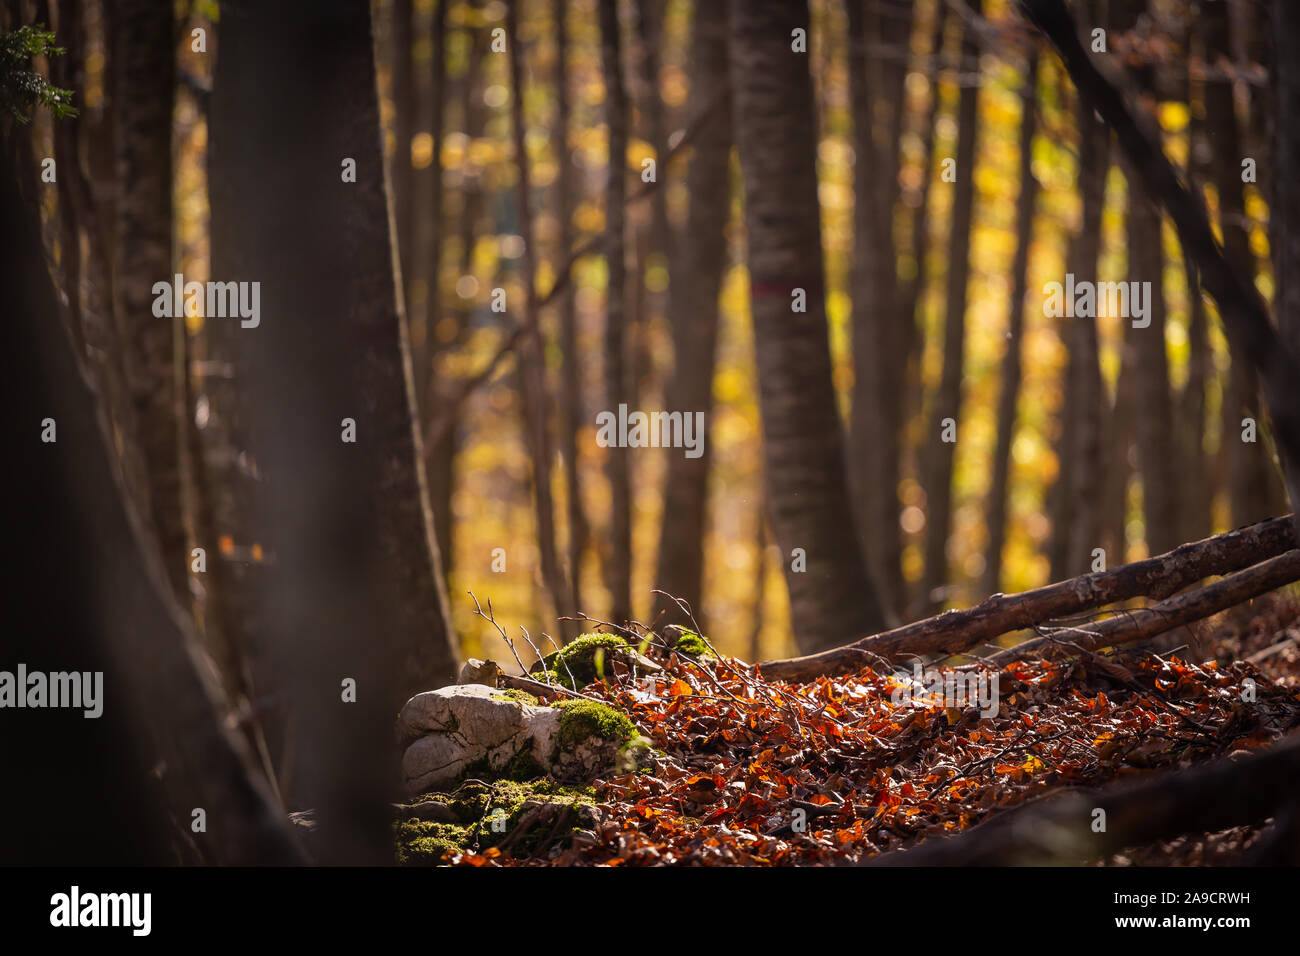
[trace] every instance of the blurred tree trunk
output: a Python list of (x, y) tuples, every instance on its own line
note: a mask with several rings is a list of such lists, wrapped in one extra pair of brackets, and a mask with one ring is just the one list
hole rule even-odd
[[(978, 105), (978, 85), (966, 79), (960, 90), (954, 194), (949, 241), (942, 377), (933, 402), (933, 414), (922, 442), (928, 453), (924, 485), (927, 501), (927, 537), (921, 605), (928, 610), (943, 604), (943, 598), (935, 593), (949, 581), (947, 547), (951, 526), (953, 468), (955, 443), (940, 440), (945, 421), (960, 422), (965, 334), (965, 316), (974, 197), (974, 175), (977, 141)], [(979, 72), (980, 47), (974, 30), (963, 26), (960, 73)], [(975, 14), (981, 13), (981, 0), (975, 0), (969, 5)]]
[(982, 591), (988, 595), (1000, 590), (1003, 545), (1005, 537), (1009, 475), (1022, 371), (1022, 347), (1029, 253), (1033, 238), (1033, 223), (1038, 184), (1033, 172), (1033, 148), (1037, 111), (1038, 58), (1034, 52), (1028, 57), (1022, 94), (1022, 110), (1019, 146), (1020, 154), (1020, 188), (1016, 210), (1016, 250), (1011, 269), (1012, 285), (1005, 350), (1002, 363), (1001, 388), (996, 414), (996, 445), (990, 489), (987, 521), (989, 538), (986, 553)]
[[(1300, 162), (1300, 59), (1300, 11), (1292, 4), (1275, 4), (1273, 8), (1274, 76), (1273, 94), (1274, 158), (1281, 171), (1273, 176), (1274, 187), (1270, 221), (1277, 290), (1274, 309), (1281, 339), (1294, 360), (1300, 359), (1300, 254), (1300, 185), (1294, 177), (1295, 163)], [(1300, 464), (1293, 464), (1286, 476), (1293, 508), (1300, 508), (1296, 493), (1300, 478), (1294, 471)]]
[[(1096, 308), (1091, 316), (1074, 316), (1069, 323), (1070, 346), (1068, 365), (1075, 370), (1075, 413), (1065, 440), (1071, 444), (1071, 471), (1058, 475), (1058, 481), (1068, 493), (1071, 506), (1068, 526), (1061, 529), (1068, 541), (1062, 570), (1064, 576), (1076, 576), (1091, 570), (1093, 549), (1104, 548), (1104, 516), (1108, 449), (1104, 443), (1104, 414), (1109, 408), (1101, 367)], [(1070, 267), (1076, 276), (1099, 282), (1099, 264), (1102, 242), (1102, 218), (1105, 204), (1106, 182), (1110, 167), (1109, 132), (1079, 96), (1076, 103), (1076, 123), (1080, 132), (1079, 176), (1082, 205), (1081, 227), (1071, 246)], [(1123, 558), (1112, 554), (1111, 561), (1118, 564)]]
[[(1179, 544), (1179, 470), (1173, 424), (1172, 398), (1165, 332), (1163, 216), (1158, 206), (1148, 197), (1129, 164), (1124, 165), (1127, 182), (1126, 236), (1129, 253), (1128, 282), (1150, 283), (1148, 326), (1135, 327), (1131, 318), (1123, 317), (1124, 339), (1133, 345), (1136, 411), (1135, 425), (1146, 543), (1149, 554), (1163, 553)], [(1153, 115), (1156, 101), (1154, 66), (1145, 63), (1133, 70), (1142, 110)], [(1147, 0), (1129, 0), (1118, 17), (1122, 29), (1131, 30), (1148, 6)]]
[[(929, 82), (930, 100), (921, 130), (922, 158), (919, 192), (911, 223), (910, 250), (913, 269), (900, 294), (901, 349), (899, 363), (903, 370), (902, 403), (900, 414), (900, 467), (910, 473), (920, 472), (916, 460), (916, 432), (912, 426), (922, 411), (923, 389), (921, 366), (923, 335), (920, 303), (927, 284), (927, 258), (931, 247), (929, 201), (934, 174), (935, 134), (940, 105), (940, 98), (937, 80), (943, 51), (947, 12), (947, 3), (939, 3), (935, 11), (929, 59), (925, 72)], [(904, 617), (910, 619), (916, 610), (915, 601), (910, 597), (905, 602)]]
[[(394, 756), (388, 750), (394, 712), (408, 696), (454, 678), (456, 651), (427, 502), (406, 332), (391, 244), (391, 205), (385, 179), (369, 6), (364, 0), (323, 0), (306, 8), (289, 0), (267, 0), (254, 6), (223, 9), (221, 45), (213, 103), (212, 180), (214, 275), (223, 280), (261, 281), (261, 325), (234, 332), (248, 341), (248, 406), (257, 416), (253, 446), (265, 475), (257, 516), (271, 543), (271, 566), (264, 598), (275, 654), (300, 727), (295, 762), (300, 792), (320, 813), (324, 862), (380, 862), (392, 860), (388, 813)], [(355, 160), (356, 182), (341, 176), (346, 160)]]
[(412, 306), (412, 283), (416, 273), (414, 266), (414, 241), (416, 226), (413, 197), (413, 168), (411, 160), (411, 145), (416, 125), (416, 93), (413, 54), (414, 26), (414, 0), (393, 0), (391, 15), (391, 91), (393, 106), (394, 148), (389, 157), (396, 225), (397, 257), (402, 292), (408, 321), (415, 322)]
[(896, 624), (901, 587), (901, 539), (898, 522), (899, 423), (902, 405), (899, 355), (903, 346), (901, 326), (897, 319), (898, 288), (892, 226), (897, 176), (895, 143), (882, 141), (888, 134), (874, 130), (873, 115), (880, 94), (872, 89), (873, 81), (882, 86), (887, 70), (870, 68), (880, 64), (867, 58), (868, 46), (881, 45), (879, 22), (868, 30), (868, 13), (860, 2), (847, 2), (849, 33), (849, 82), (854, 148), (854, 249), (852, 265), (852, 323), (854, 386), (852, 392), (848, 449), (848, 474), (860, 546), (882, 602), (887, 622)]
[[(455, 524), (452, 507), (459, 428), (453, 423), (440, 440), (426, 440), (426, 461), (431, 505), (444, 574), (450, 576), (455, 563)], [(442, 302), (431, 283), (431, 303), (429, 335), (425, 341), (426, 354), (419, 361), (426, 379), (421, 392), (425, 406), (422, 418), (432, 424), (437, 417), (432, 410), (438, 406), (444, 388), (449, 384), (433, 373), (439, 353), (462, 343), (469, 330), (474, 297), (459, 298), (453, 318), (432, 311), (433, 304)], [(480, 28), (476, 13), (468, 18), (469, 26), (465, 29), (468, 61), (460, 92), (460, 129), (471, 142), (482, 133), (484, 114), (482, 99), (482, 64), (490, 32)], [(484, 199), (479, 171), (467, 157), (460, 169), (459, 211), (453, 218), (459, 223), (457, 276), (472, 275), (476, 228)], [(443, 318), (454, 324), (450, 334), (444, 333)], [(441, 238), (434, 238), (431, 249), (440, 250)], [(471, 0), (469, 10), (477, 11), (479, 0)], [(443, 51), (442, 74), (445, 80), (446, 59)], [(441, 14), (445, 39), (445, 11)], [(441, 152), (441, 137), (435, 147)], [(450, 0), (440, 0), (444, 7)]]
[(125, 342), (124, 363), (148, 482), (141, 505), (147, 503), (147, 519), (156, 535), (170, 583), (182, 606), (190, 606), (185, 494), (181, 477), (181, 440), (186, 415), (182, 400), (184, 318), (155, 317), (153, 284), (173, 281), (171, 140), (175, 69), (175, 36), (171, 7), (148, 0), (118, 0), (113, 21), (115, 58), (109, 65), (116, 75), (116, 176), (119, 188), (115, 209), (114, 312)]
[[(441, 159), (445, 120), (445, 103), (447, 96), (446, 25), (448, 0), (435, 0), (430, 29), (431, 59), (429, 81), (424, 87), (429, 99), (428, 109), (420, 114), (427, 117), (431, 140), (431, 157), (428, 167), (416, 174), (416, 209), (427, 209), (429, 214), (419, 217), (416, 260), (422, 263), (426, 286), (426, 304), (419, 322), (408, 314), (408, 323), (412, 329), (412, 349), (416, 393), (420, 408), (420, 421), (428, 423), (430, 406), (436, 399), (429, 387), (433, 377), (432, 363), (435, 350), (435, 331), (442, 318), (441, 270), (443, 245), (443, 212), (445, 192)], [(450, 514), (442, 514), (435, 508), (435, 524), (450, 522)]]
[(552, 461), (550, 401), (547, 389), (544, 344), (539, 322), (539, 309), (536, 292), (536, 251), (532, 217), (531, 173), (527, 153), (524, 115), (523, 64), (522, 40), (518, 31), (518, 9), (520, 0), (509, 0), (506, 17), (511, 89), (511, 124), (517, 174), (516, 194), (518, 226), (523, 242), (522, 267), (525, 305), (523, 322), (529, 330), (519, 349), (521, 392), (520, 399), (532, 469), (532, 495), (535, 507), (536, 529), (542, 576), (556, 614), (557, 628), (566, 638), (576, 636), (577, 623), (557, 619), (574, 617), (576, 611), (557, 548), (552, 489)]
[[(730, 5), (730, 72), (737, 143), (744, 175), (749, 265), (766, 475), (773, 533), (782, 551), (790, 594), (792, 626), (802, 652), (828, 648), (881, 629), (885, 617), (866, 571), (852, 526), (842, 438), (831, 379), (816, 171), (816, 119), (811, 79), (805, 56), (792, 53), (792, 29), (808, 30), (808, 6), (776, 0), (740, 0)], [(795, 310), (802, 297), (805, 310)]]
[[(0, 811), (6, 860), (46, 865), (147, 864), (204, 861), (229, 864), (286, 864), (302, 860), (289, 828), (254, 775), (247, 753), (228, 730), (189, 619), (177, 604), (149, 533), (126, 488), (103, 406), (76, 356), (43, 253), (36, 196), (20, 196), (18, 182), (33, 165), (28, 134), (10, 129), (0, 136), (0, 226), (8, 255), (0, 256), (0, 279), (12, 311), (0, 327), (3, 355), (13, 358), (2, 380), (5, 447), (30, 450), (10, 492), (24, 503), (7, 526), (7, 542), (23, 556), (8, 576), (7, 624), (2, 642), (5, 660), (36, 662), (51, 670), (104, 671), (102, 718), (86, 721), (81, 713), (26, 710), (6, 715), (6, 775), (24, 785), (0, 787)], [(208, 836), (190, 833), (190, 810), (198, 806), (207, 811)], [(46, 417), (54, 420), (57, 441), (42, 444), (40, 434)], [(56, 827), (31, 826), (35, 801)], [(67, 740), (78, 740), (79, 758), (68, 760)], [(86, 813), (86, 794), (94, 794), (95, 812)], [(153, 780), (161, 767), (161, 789)]]
[[(584, 361), (579, 353), (573, 288), (570, 282), (559, 293), (557, 302), (563, 369), (560, 388), (560, 449), (565, 465), (568, 530), (568, 558), (573, 607), (585, 611), (581, 583), (583, 559), (589, 538), (589, 524), (586, 518), (582, 476), (577, 441), (584, 426), (582, 391)], [(552, 138), (557, 165), (555, 205), (558, 222), (557, 259), (563, 260), (571, 254), (573, 243), (572, 220), (575, 194), (572, 155), (568, 143), (571, 122), (567, 62), (570, 43), (567, 19), (567, 0), (553, 0), (552, 14), (556, 31), (555, 123)]]
[[(653, 307), (662, 303), (662, 292), (655, 292), (648, 284), (650, 267), (653, 263), (668, 264), (662, 261), (667, 252), (669, 228), (666, 186), (662, 184), (649, 195), (650, 221), (648, 230), (637, 230), (636, 274), (633, 289), (636, 317), (629, 325), (629, 337), (632, 343), (629, 373), (633, 397), (642, 394), (653, 370), (650, 344), (653, 338), (653, 327), (664, 310)], [(667, 142), (665, 110), (659, 83), (663, 21), (665, 0), (636, 0), (634, 7), (637, 39), (637, 68), (639, 92), (636, 103), (642, 134), (653, 149), (656, 163), (656, 179), (662, 181), (667, 175)]]
[[(1252, 282), (1257, 267), (1249, 244), (1241, 176), (1242, 146), (1235, 106), (1232, 80), (1224, 73), (1233, 67), (1229, 58), (1232, 36), (1226, 0), (1207, 0), (1201, 11), (1201, 31), (1207, 69), (1204, 91), (1210, 173), (1218, 199), (1218, 215), (1225, 253), (1231, 265)], [(1279, 504), (1276, 485), (1270, 490), (1270, 472), (1274, 469), (1263, 440), (1250, 445), (1241, 441), (1243, 417), (1261, 421), (1257, 376), (1237, 349), (1230, 346), (1231, 366), (1222, 401), (1222, 438), (1227, 450), (1230, 512), (1234, 527), (1269, 516)], [(1286, 278), (1279, 272), (1281, 284)]]
[[(605, 250), (608, 270), (604, 362), (606, 410), (618, 416), (620, 405), (628, 402), (629, 384), (626, 363), (627, 348), (625, 239), (626, 157), (628, 143), (629, 103), (623, 81), (620, 27), (617, 0), (598, 0), (606, 119), (608, 127), (608, 176), (605, 199)], [(611, 520), (607, 582), (611, 596), (610, 620), (620, 626), (632, 617), (630, 589), (631, 563), (631, 491), (629, 449), (612, 446), (605, 449), (611, 497)]]
[[(730, 100), (726, 99), (696, 137), (686, 181), (689, 209), (684, 231), (675, 238), (669, 313), (673, 318), (675, 364), (664, 406), (688, 416), (702, 410), (706, 426), (701, 456), (689, 459), (677, 448), (669, 451), (656, 587), (688, 603), (698, 622), (702, 622), (703, 570), (711, 443), (707, 430), (712, 421), (714, 368), (720, 307), (719, 296), (727, 263), (726, 228), (729, 222), (732, 191), (729, 177), (732, 139)], [(697, 116), (720, 96), (728, 97), (727, 17), (725, 3), (699, 5), (694, 26), (689, 116)], [(666, 623), (686, 624), (677, 605), (657, 597), (651, 620), (664, 610)]]

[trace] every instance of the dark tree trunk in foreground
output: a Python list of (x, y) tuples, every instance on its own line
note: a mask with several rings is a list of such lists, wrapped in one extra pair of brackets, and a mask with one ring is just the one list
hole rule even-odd
[[(618, 416), (619, 405), (628, 402), (629, 384), (626, 363), (627, 348), (625, 239), (626, 155), (628, 142), (629, 104), (623, 81), (620, 27), (617, 0), (599, 0), (602, 65), (605, 88), (605, 112), (608, 129), (608, 179), (605, 195), (605, 248), (608, 270), (604, 359), (606, 410)], [(605, 449), (611, 498), (611, 527), (606, 578), (611, 595), (610, 619), (619, 626), (631, 618), (631, 489), (629, 449), (612, 446)]]
[(115, 205), (115, 314), (125, 340), (124, 361), (147, 478), (148, 519), (157, 535), (169, 581), (183, 606), (189, 603), (187, 540), (181, 454), (185, 415), (182, 386), (184, 318), (155, 317), (153, 284), (172, 281), (172, 192), (171, 153), (175, 44), (171, 7), (148, 0), (118, 0), (113, 20), (117, 102), (114, 109), (118, 193)]
[[(0, 218), (9, 255), (0, 256), (0, 275), (12, 312), (2, 326), (3, 355), (15, 358), (3, 379), (5, 447), (20, 450), (24, 466), (14, 470), (11, 494), (24, 505), (13, 512), (7, 543), (24, 556), (9, 575), (4, 660), (44, 671), (104, 671), (101, 718), (87, 720), (79, 710), (15, 710), (5, 715), (5, 773), (11, 785), (0, 788), (0, 839), (7, 863), (69, 864), (160, 864), (182, 860), (240, 864), (285, 864), (302, 859), (285, 822), (276, 812), (240, 744), (225, 728), (189, 619), (176, 603), (153, 543), (124, 486), (99, 398), (77, 359), (43, 256), (36, 203), (19, 198), (13, 155), (32, 163), (27, 137), (4, 137), (0, 145)], [(190, 833), (190, 809), (206, 809), (208, 834)], [(30, 812), (35, 798), (57, 827), (33, 826)], [(57, 442), (42, 443), (42, 420), (48, 417), (57, 425)], [(160, 757), (164, 760), (161, 792), (151, 777)], [(76, 759), (68, 759), (68, 741), (76, 740)]]
[(989, 593), (998, 592), (1002, 567), (1001, 554), (1004, 541), (1012, 441), (1014, 437), (1022, 371), (1021, 353), (1027, 285), (1029, 247), (1032, 243), (1034, 211), (1038, 185), (1033, 173), (1033, 145), (1036, 116), (1038, 58), (1034, 53), (1027, 62), (1022, 99), (1020, 139), (1020, 187), (1016, 215), (1016, 252), (1012, 264), (1012, 290), (996, 420), (997, 434), (987, 520), (989, 539), (986, 551), (983, 591)]
[[(729, 100), (710, 119), (697, 136), (686, 181), (690, 204), (685, 230), (675, 241), (669, 314), (674, 317), (674, 372), (664, 400), (667, 409), (688, 415), (703, 410), (706, 427), (712, 422), (714, 365), (719, 317), (719, 296), (728, 253), (725, 232), (730, 215), (731, 191), (729, 175), (732, 139)], [(689, 458), (674, 448), (669, 453), (656, 587), (686, 602), (700, 622), (711, 440), (705, 433), (701, 457)], [(718, 96), (728, 97), (727, 18), (724, 3), (699, 5), (694, 23), (690, 115), (699, 116)], [(675, 604), (657, 599), (653, 620), (660, 609), (667, 611), (666, 623), (685, 624)]]
[[(807, 4), (764, 0), (744, 0), (731, 4), (731, 78), (736, 135), (744, 177), (749, 266), (767, 485), (771, 504), (771, 525), (782, 552), (790, 594), (792, 625), (801, 650), (810, 651), (833, 646), (880, 628), (883, 619), (880, 603), (868, 579), (852, 525), (840, 425), (831, 380), (815, 160), (816, 116), (807, 56), (791, 51), (791, 30), (808, 28)], [(807, 311), (794, 311), (795, 297), (802, 289)]]
[[(951, 215), (947, 269), (948, 273), (944, 328), (942, 374), (927, 432), (923, 437), (923, 448), (928, 450), (925, 489), (927, 501), (927, 539), (923, 582), (922, 605), (929, 609), (944, 602), (934, 594), (948, 581), (947, 545), (951, 526), (953, 465), (956, 443), (940, 440), (947, 419), (952, 421), (960, 432), (967, 290), (970, 271), (969, 254), (974, 202), (974, 170), (977, 144), (978, 86), (969, 77), (961, 88), (959, 100), (955, 195)], [(972, 29), (964, 28), (961, 70), (978, 73), (979, 43)], [(969, 4), (976, 14), (981, 11), (980, 0)]]
[[(456, 653), (427, 504), (406, 336), (395, 277), (368, 4), (362, 0), (330, 0), (304, 7), (289, 0), (271, 0), (250, 7), (223, 9), (221, 48), (213, 105), (212, 198), (216, 278), (261, 282), (261, 325), (238, 329), (249, 360), (249, 407), (257, 414), (254, 447), (265, 480), (257, 503), (274, 554), (264, 604), (281, 682), (302, 728), (295, 756), (300, 789), (320, 811), (325, 861), (380, 862), (391, 858), (385, 803), (394, 774), (388, 746), (394, 712), (408, 696), (452, 678)], [(356, 182), (343, 181), (344, 160), (356, 161)], [(355, 442), (344, 441), (344, 420), (355, 424)]]

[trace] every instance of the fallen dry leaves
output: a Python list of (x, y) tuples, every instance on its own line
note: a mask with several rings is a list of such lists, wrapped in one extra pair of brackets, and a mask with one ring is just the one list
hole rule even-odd
[[(891, 700), (898, 678), (865, 670), (851, 678), (827, 678), (799, 686), (763, 681), (737, 660), (691, 662), (669, 655), (663, 673), (634, 679), (630, 674), (586, 690), (628, 713), (657, 751), (650, 769), (595, 782), (601, 822), (537, 858), (467, 854), (452, 861), (470, 865), (772, 865), (850, 863), (924, 839), (969, 828), (996, 812), (1058, 788), (1098, 786), (1123, 775), (1174, 767), (1268, 744), (1300, 720), (1300, 699), (1252, 665), (1239, 660), (1199, 666), (1142, 652), (1121, 658), (1012, 663), (999, 673), (1000, 706), (996, 717), (981, 718), (978, 710)], [(1247, 677), (1257, 684), (1254, 703), (1241, 700)]]

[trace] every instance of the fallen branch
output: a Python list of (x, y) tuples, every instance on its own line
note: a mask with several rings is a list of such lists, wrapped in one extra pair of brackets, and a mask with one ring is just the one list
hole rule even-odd
[[(901, 866), (1043, 865), (1074, 865), (1187, 833), (1212, 832), (1264, 820), (1279, 813), (1300, 785), (1300, 735), (1293, 736), (1244, 760), (1223, 759), (1181, 772), (1156, 774), (1137, 782), (1046, 798), (1012, 809), (957, 836), (929, 840), (914, 848), (885, 854), (868, 861), (866, 865)], [(1105, 812), (1103, 832), (1093, 831), (1099, 808)]]
[(1016, 595), (995, 594), (973, 608), (951, 611), (866, 638), (849, 645), (801, 657), (762, 663), (760, 673), (768, 679), (799, 682), (825, 675), (840, 675), (854, 672), (877, 658), (893, 659), (905, 654), (958, 653), (1007, 633), (1141, 596), (1159, 601), (1207, 577), (1233, 572), (1288, 551), (1297, 545), (1291, 516), (1284, 516), (1187, 544), (1158, 556), (1100, 572), (1083, 575)]
[(1055, 646), (1070, 650), (1089, 650), (1147, 639), (1204, 618), (1300, 579), (1300, 550), (1293, 550), (1225, 578), (1206, 587), (1174, 597), (1148, 608), (1124, 612), (1088, 627), (1069, 628), (1071, 636), (1068, 641), (1047, 635), (998, 652), (987, 659), (989, 666), (999, 666), (1011, 660)]

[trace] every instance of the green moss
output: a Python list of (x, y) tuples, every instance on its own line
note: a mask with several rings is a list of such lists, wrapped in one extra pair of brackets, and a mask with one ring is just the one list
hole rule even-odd
[(442, 864), (446, 855), (464, 851), (469, 844), (471, 827), (416, 820), (407, 820), (395, 823), (396, 863), (403, 866), (425, 866)]
[[(421, 799), (436, 800), (450, 807), (459, 823), (441, 823), (407, 819), (394, 825), (397, 861), (401, 865), (435, 865), (444, 862), (444, 854), (480, 851), (504, 841), (521, 821), (529, 805), (539, 802), (559, 804), (562, 822), (555, 835), (562, 837), (580, 824), (579, 808), (595, 806), (595, 793), (592, 788), (564, 786), (550, 779), (537, 779), (528, 781), (497, 780), (487, 784), (467, 784), (450, 794), (430, 794)], [(555, 828), (555, 815), (541, 819), (534, 831), (522, 834), (512, 842), (509, 852), (517, 856), (527, 854)]]
[(512, 700), (521, 703), (536, 706), (540, 703), (537, 697), (525, 691), (513, 688), (498, 691), (491, 696), (500, 699)]
[(580, 636), (556, 652), (546, 657), (535, 666), (536, 670), (548, 674), (553, 671), (555, 678), (553, 682), (572, 690), (577, 690), (602, 677), (607, 667), (606, 658), (614, 651), (629, 648), (628, 642), (621, 635), (593, 633)]
[(709, 644), (697, 633), (683, 628), (677, 641), (673, 646), (672, 650), (694, 656), (715, 656)]
[(637, 737), (637, 728), (626, 715), (600, 702), (586, 699), (562, 701), (555, 706), (561, 711), (558, 742), (561, 749), (571, 749), (583, 741), (593, 737), (624, 744)]

